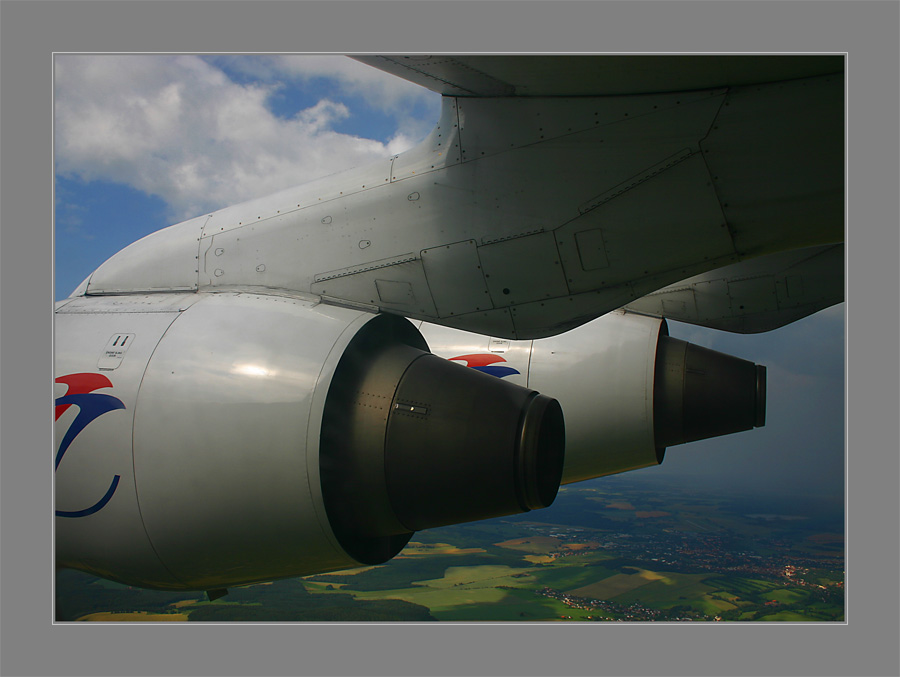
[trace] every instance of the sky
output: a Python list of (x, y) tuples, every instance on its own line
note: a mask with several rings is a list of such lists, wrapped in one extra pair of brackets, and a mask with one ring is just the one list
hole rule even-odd
[[(106, 259), (130, 243), (167, 225), (404, 151), (423, 138), (437, 122), (441, 96), (343, 56), (77, 55), (56, 55), (54, 64), (55, 80), (54, 156), (55, 170), (55, 299), (62, 299)], [(701, 489), (709, 485), (744, 492), (842, 496), (844, 487), (844, 383), (845, 303), (763, 335), (741, 336), (670, 322), (670, 335), (768, 366), (768, 408), (765, 428), (669, 449), (662, 466), (631, 473), (629, 477), (668, 478)]]

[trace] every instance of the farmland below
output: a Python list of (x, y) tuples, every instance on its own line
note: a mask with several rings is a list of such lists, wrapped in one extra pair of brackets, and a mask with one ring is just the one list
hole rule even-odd
[(418, 532), (400, 555), (383, 565), (230, 589), (228, 595), (210, 603), (202, 592), (174, 593), (130, 588), (72, 571), (59, 572), (56, 585), (58, 621), (280, 621), (345, 622), (368, 621), (515, 621), (650, 621), (831, 622), (844, 620), (844, 523), (842, 502), (817, 499), (735, 495), (723, 490), (688, 491), (676, 485), (616, 476), (562, 488), (553, 507), (532, 513)]

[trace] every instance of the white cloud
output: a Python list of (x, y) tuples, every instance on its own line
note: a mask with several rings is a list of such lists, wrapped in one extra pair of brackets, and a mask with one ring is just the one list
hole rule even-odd
[(251, 57), (218, 57), (212, 61), (226, 64), (232, 69), (254, 78), (268, 82), (290, 82), (305, 83), (317, 78), (327, 78), (333, 80), (344, 95), (361, 96), (371, 107), (387, 112), (397, 114), (418, 103), (435, 100), (435, 94), (417, 85), (364, 64), (347, 57), (332, 55), (264, 55)]
[[(233, 82), (218, 65), (219, 59), (187, 56), (119, 55), (65, 55), (56, 59), (55, 159), (57, 171), (64, 176), (123, 183), (163, 198), (170, 207), (172, 220), (179, 220), (298, 184), (354, 166), (370, 163), (407, 148), (435, 121), (406, 121), (408, 107), (432, 94), (345, 57), (243, 57), (221, 58), (231, 71), (245, 74), (244, 82)], [(325, 98), (289, 119), (279, 118), (267, 106), (267, 101), (279, 88), (301, 85), (311, 77), (336, 77), (339, 92), (354, 93), (395, 116), (399, 129), (387, 144), (336, 132), (333, 127), (351, 114), (345, 103)]]

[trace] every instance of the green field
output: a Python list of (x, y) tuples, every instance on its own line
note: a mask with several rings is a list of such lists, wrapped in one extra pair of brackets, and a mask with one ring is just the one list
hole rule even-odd
[(589, 612), (572, 609), (559, 601), (534, 595), (531, 591), (523, 589), (505, 591), (505, 595), (497, 601), (476, 605), (467, 604), (441, 610), (432, 610), (432, 614), (441, 621), (555, 621), (571, 615), (573, 620), (589, 620)]
[(508, 595), (504, 587), (528, 587), (535, 583), (534, 577), (529, 575), (527, 569), (514, 569), (504, 565), (483, 565), (467, 567), (448, 567), (441, 578), (413, 582), (412, 586), (406, 588), (372, 591), (353, 592), (355, 597), (362, 600), (385, 599), (399, 599), (427, 607), (437, 615), (462, 606), (497, 604)]
[(792, 611), (783, 611), (777, 613), (763, 616), (755, 619), (761, 621), (801, 622), (805, 622), (819, 620), (815, 617)]
[(620, 596), (653, 583), (656, 579), (650, 576), (620, 573), (605, 578), (598, 582), (567, 591), (571, 594), (580, 597), (599, 599), (614, 599)]
[(809, 594), (802, 590), (794, 589), (783, 589), (781, 590), (774, 590), (767, 594), (766, 596), (773, 600), (775, 600), (784, 604), (794, 604), (805, 601), (809, 596)]
[(611, 599), (620, 603), (639, 602), (648, 607), (660, 609), (670, 609), (676, 606), (687, 606), (706, 614), (715, 615), (721, 611), (735, 608), (735, 606), (723, 600), (714, 598), (711, 594), (717, 590), (703, 583), (710, 576), (703, 574), (680, 574), (668, 572), (664, 575), (647, 572), (644, 578), (646, 585), (635, 586)]
[(535, 573), (541, 584), (559, 590), (568, 590), (585, 586), (616, 574), (617, 570), (605, 568), (601, 566), (586, 566), (581, 563), (575, 563), (557, 562), (550, 566), (543, 566)]

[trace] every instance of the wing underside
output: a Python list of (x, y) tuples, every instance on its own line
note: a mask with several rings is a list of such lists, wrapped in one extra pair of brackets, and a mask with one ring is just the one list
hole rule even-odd
[(277, 289), (311, 295), (327, 303), (390, 313), (496, 337), (525, 339), (555, 335), (620, 308), (738, 332), (767, 331), (843, 299), (845, 100), (842, 56), (615, 56), (550, 56), (356, 57), (443, 93), (440, 119), (430, 135), (414, 148), (369, 167), (362, 167), (174, 225), (126, 248), (95, 271), (83, 292), (90, 295), (185, 290)]
[[(449, 97), (494, 98), (563, 97), (609, 97), (736, 88), (844, 73), (844, 55), (469, 55), (459, 56), (443, 55), (357, 56), (353, 58)], [(844, 300), (844, 246), (833, 227), (830, 236), (812, 246), (789, 247), (783, 251), (758, 255), (662, 287), (625, 305), (627, 310), (738, 333), (757, 333), (777, 328)], [(581, 256), (595, 261), (591, 265), (609, 265), (604, 238), (612, 239), (600, 229), (580, 234)], [(784, 183), (791, 171), (771, 163), (769, 183)], [(697, 230), (698, 239), (707, 237)]]
[(446, 96), (501, 97), (520, 96), (541, 97), (604, 96), (675, 92), (782, 81), (843, 72), (844, 58), (840, 55), (765, 55), (755, 56), (733, 55), (518, 55), (419, 56), (357, 55), (352, 58)]

